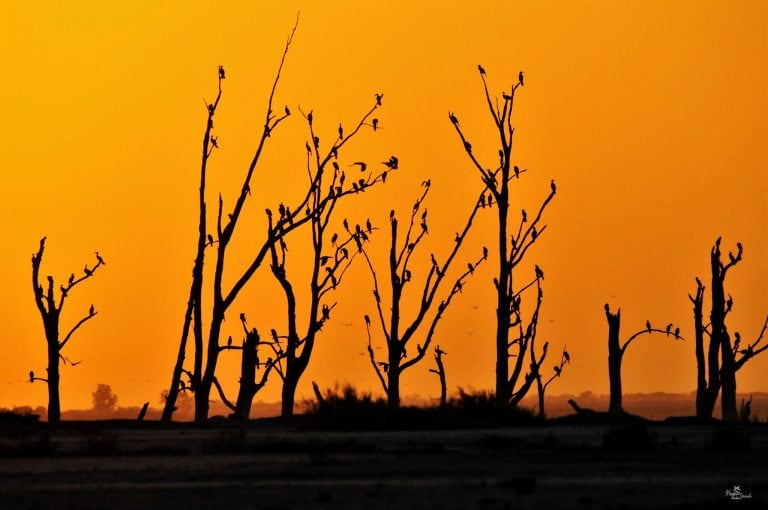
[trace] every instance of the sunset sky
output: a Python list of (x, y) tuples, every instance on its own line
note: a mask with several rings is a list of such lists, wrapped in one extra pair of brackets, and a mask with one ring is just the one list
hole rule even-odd
[[(483, 64), (493, 93), (509, 88), (523, 69), (526, 81), (516, 97), (514, 161), (529, 172), (513, 188), (512, 211), (534, 208), (546, 195), (554, 178), (559, 191), (546, 216), (547, 231), (530, 253), (517, 281), (531, 277), (536, 262), (546, 273), (540, 337), (559, 350), (566, 344), (574, 362), (548, 390), (552, 393), (608, 392), (605, 304), (622, 309), (622, 338), (642, 328), (647, 318), (658, 327), (673, 321), (687, 340), (679, 342), (660, 336), (641, 337), (627, 352), (623, 374), (625, 392), (688, 392), (696, 389), (692, 307), (688, 299), (696, 274), (707, 283), (709, 249), (720, 234), (726, 251), (744, 244), (744, 258), (725, 282), (736, 303), (728, 325), (748, 340), (755, 339), (768, 311), (768, 3), (761, 1), (486, 1), (268, 2), (12, 2), (0, 17), (0, 109), (3, 113), (0, 202), (4, 241), (0, 256), (0, 407), (47, 404), (45, 384), (26, 382), (30, 368), (42, 375), (46, 365), (43, 326), (33, 300), (30, 258), (42, 235), (48, 238), (42, 273), (63, 280), (101, 253), (108, 264), (68, 299), (61, 322), (65, 331), (94, 303), (99, 314), (79, 331), (63, 354), (82, 365), (62, 369), (62, 408), (86, 408), (97, 383), (111, 384), (122, 405), (159, 404), (160, 392), (167, 388), (177, 350), (195, 250), (200, 147), (206, 116), (204, 101), (215, 98), (217, 65), (228, 71), (215, 126), (221, 148), (210, 160), (209, 207), (213, 212), (218, 191), (230, 210), (261, 130), (268, 94), (285, 40), (300, 10), (300, 22), (274, 102), (278, 108), (313, 110), (322, 141), (334, 138), (339, 122), (351, 126), (374, 102), (374, 93), (384, 93), (379, 132), (364, 131), (344, 154), (344, 161), (383, 161), (395, 153), (401, 165), (383, 187), (347, 201), (338, 218), (385, 227), (391, 206), (406, 215), (425, 178), (431, 178), (429, 240), (421, 252), (423, 262), (447, 252), (482, 186), (448, 119), (448, 109), (456, 113), (477, 154), (491, 166), (497, 157), (493, 130), (476, 65)], [(334, 299), (338, 303), (298, 392), (309, 398), (313, 379), (324, 388), (346, 380), (363, 389), (381, 392), (367, 358), (363, 314), (374, 312), (370, 275), (361, 260)], [(494, 378), (493, 265), (479, 271), (449, 309), (434, 338), (444, 349), (449, 388), (492, 389)], [(225, 276), (229, 283), (244, 268), (253, 247), (264, 238), (264, 208), (294, 201), (305, 185), (306, 122), (294, 114), (273, 134), (257, 172)], [(265, 266), (229, 313), (225, 335), (241, 333), (236, 314), (243, 311), (261, 331), (284, 328), (284, 296)], [(456, 270), (493, 243), (493, 213), (485, 210), (459, 256)], [(429, 359), (404, 374), (402, 394), (439, 395), (439, 385)], [(739, 391), (768, 390), (768, 355), (747, 364), (738, 374)], [(224, 352), (219, 377), (232, 399), (236, 394), (238, 357)], [(302, 276), (302, 235), (289, 239), (288, 272)], [(274, 378), (255, 400), (279, 400), (279, 378)], [(381, 255), (389, 239), (376, 233), (371, 253)]]

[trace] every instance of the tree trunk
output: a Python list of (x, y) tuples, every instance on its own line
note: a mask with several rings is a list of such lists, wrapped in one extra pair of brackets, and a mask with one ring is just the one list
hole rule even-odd
[(729, 336), (725, 330), (722, 343), (721, 341), (722, 351), (722, 363), (721, 372), (722, 390), (721, 401), (722, 417), (723, 421), (730, 423), (734, 423), (738, 421), (736, 394), (736, 382), (734, 357)]
[(544, 389), (544, 385), (542, 384), (541, 377), (537, 375), (536, 379), (537, 383), (538, 395), (538, 415), (541, 419), (545, 417), (545, 412)]
[(48, 419), (49, 423), (56, 423), (60, 422), (61, 407), (60, 403), (59, 382), (59, 353), (58, 342), (55, 340), (48, 343), (48, 367), (47, 371), (48, 387)]
[(508, 162), (502, 173), (501, 193), (500, 200), (497, 205), (498, 210), (499, 246), (499, 275), (497, 285), (497, 299), (496, 358), (496, 399), (498, 404), (504, 406), (508, 405), (512, 392), (509, 377), (509, 333), (510, 313), (509, 308), (511, 300), (508, 292), (508, 284), (511, 277), (507, 259), (507, 250), (508, 192), (507, 181), (509, 174)]
[(621, 350), (619, 338), (620, 332), (620, 308), (614, 315), (606, 308), (606, 315), (609, 327), (608, 342), (608, 346), (609, 354), (608, 358), (609, 374), (610, 394), (609, 413), (614, 415), (623, 414), (622, 400), (621, 364), (623, 354)]
[(289, 377), (287, 373), (283, 382), (282, 393), (281, 412), (281, 416), (286, 417), (294, 416), (295, 394), (299, 379), (293, 376)]
[(234, 414), (237, 419), (247, 420), (249, 417), (253, 399), (256, 392), (256, 374), (258, 362), (258, 346), (259, 338), (258, 334), (248, 333), (242, 347), (240, 383)]
[(387, 401), (389, 409), (397, 409), (400, 405), (400, 377), (401, 373), (399, 364), (400, 360), (400, 354), (396, 353), (397, 358), (395, 359), (394, 355), (390, 355), (389, 366), (387, 373), (388, 378), (387, 381)]
[(708, 405), (709, 399), (706, 375), (706, 360), (704, 350), (703, 300), (703, 287), (698, 287), (696, 298), (692, 300), (694, 305), (695, 350), (697, 365), (696, 413), (697, 418), (710, 418), (712, 413), (712, 406)]

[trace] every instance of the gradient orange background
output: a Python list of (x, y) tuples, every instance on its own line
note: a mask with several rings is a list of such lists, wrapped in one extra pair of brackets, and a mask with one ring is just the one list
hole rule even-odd
[[(516, 162), (530, 170), (515, 191), (513, 208), (532, 208), (547, 194), (549, 178), (557, 180), (559, 194), (546, 216), (548, 230), (527, 260), (546, 271), (541, 337), (570, 350), (574, 362), (550, 389), (552, 393), (608, 392), (604, 303), (622, 308), (624, 337), (651, 320), (656, 326), (675, 321), (689, 340), (678, 344), (663, 337), (645, 337), (632, 346), (623, 366), (625, 392), (691, 392), (695, 385), (691, 305), (687, 297), (696, 274), (706, 279), (709, 248), (719, 234), (728, 250), (743, 242), (745, 258), (726, 281), (736, 303), (729, 326), (752, 340), (768, 311), (768, 107), (766, 2), (417, 2), (222, 2), (79, 2), (10, 3), (0, 18), (0, 84), (3, 245), (0, 256), (0, 406), (46, 404), (45, 385), (26, 383), (28, 369), (45, 372), (45, 345), (30, 283), (30, 257), (42, 235), (49, 236), (42, 272), (63, 279), (102, 252), (108, 265), (68, 300), (62, 327), (77, 321), (92, 301), (100, 313), (68, 344), (65, 354), (83, 365), (62, 370), (62, 408), (88, 407), (97, 382), (110, 384), (123, 405), (158, 404), (160, 391), (167, 388), (178, 342), (194, 254), (199, 147), (205, 121), (203, 98), (214, 98), (217, 65), (224, 64), (228, 75), (215, 125), (221, 147), (211, 160), (210, 207), (221, 189), (230, 208), (263, 121), (267, 94), (286, 37), (300, 9), (299, 27), (276, 98), (277, 107), (314, 109), (322, 140), (334, 138), (339, 120), (350, 126), (372, 103), (375, 91), (385, 93), (379, 133), (364, 132), (345, 155), (349, 162), (399, 155), (401, 167), (382, 188), (349, 200), (341, 213), (385, 227), (391, 202), (405, 215), (424, 178), (432, 178), (430, 239), (421, 255), (445, 253), (481, 186), (447, 119), (447, 110), (455, 111), (476, 152), (495, 162), (495, 144), (475, 65), (483, 63), (494, 91), (507, 88), (523, 69), (527, 79), (516, 100)], [(312, 379), (322, 386), (349, 380), (361, 388), (379, 390), (366, 356), (362, 314), (373, 312), (370, 277), (360, 263), (335, 298), (338, 304), (298, 392), (308, 396)], [(493, 380), (493, 302), (490, 265), (483, 268), (448, 312), (434, 339), (445, 348), (449, 387), (491, 388)], [(229, 283), (247, 263), (249, 246), (264, 230), (263, 208), (296, 197), (304, 183), (305, 122), (293, 115), (272, 138), (258, 172), (227, 271)], [(229, 313), (245, 312), (260, 329), (283, 326), (282, 295), (267, 270), (259, 275)], [(402, 393), (435, 396), (440, 388), (426, 361), (405, 374)], [(456, 264), (460, 268), (493, 238), (493, 219), (486, 210)], [(739, 371), (739, 391), (766, 390), (767, 356)], [(225, 353), (219, 377), (233, 397), (237, 378), (237, 358)], [(302, 275), (300, 236), (290, 241), (289, 272)], [(279, 380), (274, 379), (256, 400), (279, 400)], [(388, 240), (377, 234), (370, 249), (380, 254)], [(239, 323), (230, 318), (225, 334), (239, 334)]]

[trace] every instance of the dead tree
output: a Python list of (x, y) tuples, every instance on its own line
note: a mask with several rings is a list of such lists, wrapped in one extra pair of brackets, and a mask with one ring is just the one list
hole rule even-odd
[(341, 123), (331, 142), (323, 148), (318, 134), (317, 119), (311, 111), (304, 115), (307, 122), (310, 141), (306, 143), (307, 172), (310, 189), (310, 196), (305, 215), (313, 211), (309, 222), (311, 231), (311, 271), (309, 281), (300, 286), (309, 288), (306, 323), (301, 327), (297, 315), (297, 302), (302, 296), (297, 296), (295, 283), (289, 278), (286, 262), (287, 244), (285, 240), (271, 246), (271, 269), (286, 298), (287, 330), (283, 336), (272, 330), (273, 341), (279, 344), (281, 337), (285, 342), (285, 351), (276, 368), (282, 381), (281, 416), (293, 416), (297, 386), (310, 361), (316, 341), (336, 304), (328, 298), (341, 284), (348, 269), (371, 235), (374, 228), (370, 221), (352, 226), (345, 217), (342, 222), (344, 234), (330, 233), (329, 229), (340, 201), (366, 192), (379, 183), (385, 183), (388, 173), (397, 169), (399, 161), (394, 155), (378, 166), (359, 160), (347, 166), (355, 168), (348, 177), (340, 164), (343, 148), (365, 128), (372, 126), (375, 132), (378, 122), (374, 115), (382, 105), (382, 94), (376, 94), (372, 106), (351, 129), (345, 131)]
[[(696, 413), (699, 418), (711, 418), (718, 395), (722, 387), (722, 417), (724, 421), (733, 422), (738, 420), (736, 400), (736, 372), (750, 359), (768, 348), (768, 344), (762, 344), (768, 324), (768, 316), (759, 334), (754, 341), (743, 347), (740, 333), (735, 331), (733, 344), (726, 323), (726, 318), (731, 311), (734, 303), (730, 294), (726, 295), (724, 284), (728, 271), (742, 260), (743, 250), (741, 243), (737, 243), (737, 253), (729, 252), (727, 264), (723, 262), (720, 248), (721, 238), (718, 238), (710, 252), (711, 286), (710, 324), (704, 324), (703, 311), (705, 286), (699, 278), (695, 278), (697, 286), (695, 296), (689, 295), (694, 312), (695, 348), (697, 367)], [(705, 355), (705, 336), (710, 339)]]
[(621, 369), (623, 357), (629, 345), (636, 339), (644, 334), (658, 333), (674, 337), (675, 340), (683, 340), (679, 328), (670, 323), (663, 329), (653, 327), (650, 321), (646, 321), (645, 328), (640, 330), (633, 334), (622, 344), (620, 338), (621, 309), (612, 314), (607, 303), (604, 308), (608, 325), (608, 359), (610, 394), (609, 413), (616, 415), (624, 414), (622, 403), (622, 392)]
[(441, 388), (440, 399), (440, 407), (445, 407), (447, 402), (447, 389), (445, 368), (441, 357), (447, 353), (441, 349), (439, 345), (437, 345), (434, 350), (434, 357), (437, 368), (428, 370), (432, 373), (435, 373), (439, 378)]
[[(232, 411), (232, 417), (241, 420), (245, 420), (249, 418), (253, 400), (255, 396), (265, 385), (271, 372), (285, 355), (278, 342), (263, 341), (256, 328), (249, 328), (245, 313), (240, 313), (240, 319), (244, 333), (244, 338), (241, 345), (233, 345), (232, 336), (228, 337), (226, 345), (220, 346), (219, 351), (241, 351), (241, 365), (238, 396), (234, 404), (227, 398), (224, 389), (215, 376), (213, 382), (223, 403)], [(275, 356), (269, 356), (263, 363), (259, 355), (259, 347), (267, 345)], [(261, 375), (257, 373), (261, 370)]]
[[(387, 318), (382, 303), (382, 292), (374, 265), (366, 250), (362, 251), (373, 278), (373, 293), (380, 325), (387, 349), (387, 359), (383, 360), (375, 358), (370, 328), (371, 322), (369, 315), (364, 316), (367, 333), (369, 357), (378, 379), (387, 395), (388, 404), (392, 409), (400, 406), (400, 378), (402, 373), (423, 359), (431, 343), (437, 326), (454, 297), (461, 291), (467, 280), (487, 257), (488, 252), (485, 247), (478, 260), (467, 262), (467, 269), (457, 279), (442, 301), (436, 303), (438, 292), (470, 229), (479, 210), (485, 206), (479, 199), (475, 203), (461, 232), (456, 234), (452, 248), (441, 265), (432, 253), (430, 266), (421, 291), (421, 297), (414, 317), (408, 323), (404, 320), (402, 303), (403, 291), (413, 280), (413, 274), (409, 266), (412, 256), (428, 232), (427, 209), (418, 215), (432, 183), (428, 180), (423, 182), (424, 191), (413, 205), (407, 230), (401, 244), (398, 235), (399, 224), (394, 209), (390, 213), (390, 240), (387, 279), (390, 285), (391, 301), (390, 311)], [(409, 356), (406, 349), (424, 324), (428, 325), (426, 331), (420, 335), (424, 339), (416, 347), (416, 353)], [(433, 314), (432, 309), (435, 304), (437, 309)]]
[(38, 251), (32, 255), (32, 283), (36, 304), (43, 322), (47, 346), (47, 377), (43, 378), (35, 376), (34, 371), (29, 371), (29, 382), (42, 381), (46, 383), (48, 388), (48, 422), (55, 423), (60, 421), (61, 412), (60, 395), (60, 362), (74, 366), (81, 362), (72, 362), (61, 353), (76, 331), (98, 313), (92, 304), (87, 314), (72, 326), (70, 330), (62, 337), (60, 333), (60, 321), (61, 313), (67, 298), (75, 286), (92, 277), (99, 268), (105, 264), (103, 258), (96, 252), (96, 263), (90, 268), (85, 264), (82, 276), (77, 276), (73, 272), (69, 277), (66, 283), (59, 285), (58, 298), (56, 294), (56, 286), (53, 276), (47, 276), (47, 284), (45, 288), (40, 282), (39, 272), (47, 238), (43, 237), (40, 242)]
[[(268, 255), (272, 245), (294, 230), (309, 222), (316, 211), (310, 202), (311, 196), (311, 186), (293, 208), (284, 206), (284, 211), (268, 230), (266, 237), (260, 245), (255, 243), (257, 247), (251, 261), (246, 268), (233, 278), (234, 282), (228, 289), (224, 288), (224, 273), (228, 250), (246, 202), (250, 195), (253, 176), (267, 142), (274, 133), (279, 124), (290, 116), (290, 110), (286, 107), (279, 115), (273, 110), (275, 92), (296, 27), (295, 25), (285, 45), (279, 66), (270, 92), (263, 128), (250, 163), (245, 173), (239, 194), (231, 211), (225, 215), (223, 197), (219, 194), (215, 233), (205, 232), (204, 255), (207, 250), (214, 251), (211, 306), (207, 341), (203, 339), (201, 285), (202, 279), (193, 275), (193, 279), (177, 361), (172, 384), (177, 391), (182, 388), (181, 373), (189, 376), (189, 388), (195, 395), (195, 421), (200, 422), (207, 420), (211, 388), (216, 384), (216, 370), (221, 349), (222, 326), (227, 312)], [(207, 106), (207, 121), (203, 144), (203, 162), (201, 166), (201, 204), (204, 211), (205, 195), (205, 172), (210, 154), (218, 147), (218, 139), (212, 135), (213, 120), (219, 96), (217, 102)], [(187, 320), (191, 320), (195, 344), (195, 357), (193, 370), (183, 369), (183, 361), (189, 327)], [(170, 390), (165, 414), (169, 416), (174, 408)], [(218, 68), (219, 85), (226, 76), (223, 67)], [(198, 257), (201, 235), (205, 226), (201, 223), (198, 236)], [(203, 266), (201, 261), (197, 270)], [(178, 370), (179, 362), (182, 368)]]
[[(493, 164), (489, 166), (482, 163), (465, 135), (455, 114), (449, 112), (449, 118), (455, 129), (471, 162), (478, 171), (488, 193), (480, 198), (482, 202), (496, 206), (498, 221), (498, 273), (494, 280), (496, 296), (496, 375), (495, 388), (497, 401), (502, 405), (516, 404), (526, 395), (537, 375), (534, 371), (524, 373), (526, 353), (534, 348), (533, 335), (523, 334), (514, 339), (510, 339), (510, 331), (517, 326), (525, 332), (534, 329), (538, 317), (535, 313), (526, 326), (520, 312), (521, 300), (521, 291), (516, 290), (513, 277), (514, 270), (523, 260), (531, 246), (539, 239), (547, 227), (540, 224), (544, 211), (556, 194), (555, 182), (551, 181), (551, 191), (540, 205), (536, 213), (529, 216), (523, 208), (517, 230), (510, 225), (510, 184), (527, 171), (512, 163), (512, 150), (514, 129), (511, 121), (515, 94), (519, 87), (523, 86), (523, 76), (521, 72), (517, 83), (502, 93), (502, 103), (492, 100), (488, 89), (484, 67), (478, 66), (488, 108), (499, 138), (499, 148)], [(531, 353), (537, 364), (543, 363), (546, 351), (542, 350), (541, 356)]]

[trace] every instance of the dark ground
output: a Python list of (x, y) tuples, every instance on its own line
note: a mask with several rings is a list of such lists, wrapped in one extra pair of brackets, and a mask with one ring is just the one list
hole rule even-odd
[[(722, 425), (629, 425), (619, 428), (603, 425), (567, 425), (471, 430), (357, 432), (327, 432), (288, 430), (276, 424), (220, 425), (202, 428), (183, 425), (165, 429), (147, 422), (141, 426), (128, 422), (78, 422), (51, 429), (44, 424), (0, 427), (0, 509), (125, 509), (132, 508), (237, 509), (404, 509), (485, 509), (540, 508), (544, 509), (619, 508), (768, 508), (768, 428), (764, 424), (729, 428)], [(752, 499), (731, 500), (724, 495), (736, 485)]]

